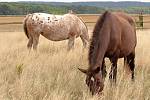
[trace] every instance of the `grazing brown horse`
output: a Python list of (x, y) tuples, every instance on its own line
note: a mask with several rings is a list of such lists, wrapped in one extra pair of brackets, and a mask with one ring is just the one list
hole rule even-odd
[[(126, 14), (121, 12), (116, 12), (112, 13), (108, 11), (106, 11), (98, 20), (95, 26), (93, 33), (92, 41), (91, 41), (89, 53), (89, 66), (88, 70), (81, 69), (79, 68), (80, 72), (81, 71), (87, 75), (86, 79), (86, 83), (90, 89), (90, 92), (91, 90), (92, 94), (96, 94), (102, 91), (104, 86), (104, 80), (106, 76), (107, 72), (106, 71), (105, 61), (105, 57), (108, 57), (110, 60), (112, 64), (111, 69), (111, 71), (109, 75), (111, 82), (116, 82), (117, 68), (117, 62), (119, 58), (123, 58), (125, 59), (125, 63), (127, 63), (129, 68), (131, 71), (132, 77), (131, 77), (134, 81), (134, 69), (135, 65), (134, 61), (135, 57), (135, 49), (137, 40), (136, 39), (136, 31), (134, 22), (132, 18)], [(93, 77), (93, 81), (92, 79)]]
[(25, 33), (29, 40), (28, 44), (27, 45), (28, 48), (31, 49), (33, 45), (33, 49), (36, 50), (38, 45), (39, 39), (40, 34), (44, 36), (46, 38), (53, 41), (60, 41), (64, 40), (69, 39), (68, 46), (68, 50), (69, 50), (74, 47), (74, 42), (75, 38), (80, 37), (83, 43), (83, 46), (86, 47), (87, 43), (89, 40), (88, 32), (87, 27), (83, 21), (74, 14), (71, 14), (69, 13), (62, 16), (58, 15), (55, 15), (43, 13), (32, 13), (34, 14), (29, 14), (25, 17), (24, 22), (24, 29)]

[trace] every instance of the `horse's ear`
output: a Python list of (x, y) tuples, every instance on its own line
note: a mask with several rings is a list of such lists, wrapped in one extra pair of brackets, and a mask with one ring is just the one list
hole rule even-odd
[(80, 71), (86, 74), (87, 74), (88, 71), (84, 69), (78, 68)]

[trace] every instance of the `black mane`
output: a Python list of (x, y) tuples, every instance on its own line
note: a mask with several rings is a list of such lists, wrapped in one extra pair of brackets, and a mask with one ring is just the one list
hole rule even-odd
[(95, 59), (97, 50), (98, 46), (99, 41), (98, 43), (99, 40), (98, 37), (99, 39), (99, 33), (102, 27), (106, 17), (109, 12), (110, 11), (106, 11), (101, 15), (103, 16), (100, 16), (97, 22), (93, 31), (92, 42), (91, 40), (89, 52), (89, 58), (88, 56), (90, 68), (93, 66), (94, 66), (94, 65), (96, 61), (96, 57)]

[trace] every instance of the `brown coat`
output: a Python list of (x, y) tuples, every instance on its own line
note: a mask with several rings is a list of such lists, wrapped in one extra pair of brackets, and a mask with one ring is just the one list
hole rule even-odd
[[(128, 64), (131, 71), (132, 77), (133, 80), (134, 78), (134, 69), (135, 65), (134, 63), (135, 53), (135, 49), (137, 41), (136, 38), (136, 34), (134, 20), (128, 15), (124, 13), (118, 12), (110, 13), (112, 12), (106, 11), (98, 20), (93, 31), (92, 41), (91, 41), (89, 53), (89, 66), (88, 70), (80, 69), (79, 70), (85, 73), (86, 73), (87, 77), (86, 78), (86, 83), (90, 89), (93, 95), (102, 91), (104, 86), (104, 80), (106, 76), (107, 73), (105, 63), (105, 57), (108, 57), (110, 60), (112, 64), (111, 69), (111, 71), (109, 75), (110, 80), (111, 80), (114, 82), (116, 82), (117, 70), (117, 62), (119, 58), (124, 58), (126, 63)], [(93, 76), (94, 80), (90, 80)]]

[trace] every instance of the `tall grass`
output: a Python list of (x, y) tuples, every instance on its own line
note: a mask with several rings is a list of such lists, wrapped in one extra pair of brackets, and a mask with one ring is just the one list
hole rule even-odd
[[(141, 31), (137, 31), (138, 43), (136, 50), (136, 64), (135, 75), (136, 77), (135, 82), (131, 82), (130, 75), (125, 74), (123, 65), (123, 61), (121, 58), (118, 63), (118, 69), (117, 82), (116, 86), (111, 87), (109, 82), (108, 75), (105, 81), (105, 87), (102, 96), (92, 96), (85, 84), (85, 75), (78, 71), (77, 67), (84, 68), (88, 68), (88, 62), (87, 58), (88, 50), (82, 50), (82, 43), (80, 39), (77, 39), (75, 43), (75, 48), (72, 52), (67, 52), (67, 41), (57, 42), (53, 42), (46, 39), (40, 36), (40, 41), (37, 53), (32, 51), (29, 53), (26, 47), (27, 41), (28, 41), (23, 32), (6, 32), (0, 33), (0, 100), (150, 100), (150, 64), (149, 66), (150, 60), (150, 45), (149, 47), (150, 39), (150, 30), (145, 30)], [(111, 62), (107, 61), (107, 68), (108, 74), (110, 69), (110, 63)]]

